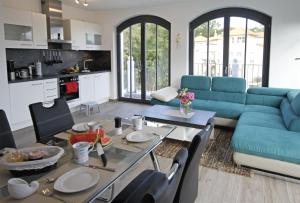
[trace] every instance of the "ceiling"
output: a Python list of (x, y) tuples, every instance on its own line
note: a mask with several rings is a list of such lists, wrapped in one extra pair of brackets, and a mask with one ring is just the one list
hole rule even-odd
[[(169, 3), (173, 3), (190, 1), (192, 0), (87, 0), (87, 1), (89, 5), (88, 7), (84, 7), (81, 3), (81, 5), (77, 5), (74, 0), (63, 0), (63, 3), (71, 6), (88, 9), (91, 10), (111, 9), (126, 8), (141, 7), (150, 6), (161, 5)], [(82, 2), (85, 0), (79, 0)]]

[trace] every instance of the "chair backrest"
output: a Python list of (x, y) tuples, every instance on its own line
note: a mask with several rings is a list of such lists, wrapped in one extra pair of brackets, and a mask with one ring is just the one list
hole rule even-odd
[(186, 148), (182, 148), (182, 149), (178, 151), (173, 161), (173, 162), (168, 179), (168, 184), (164, 185), (165, 184), (161, 184), (159, 191), (154, 185), (147, 193), (143, 199), (142, 203), (146, 202), (157, 203), (173, 203), (182, 175), (183, 172), (188, 158), (188, 151)]
[(206, 144), (209, 138), (210, 132), (211, 134), (212, 127), (206, 128), (208, 129), (203, 130), (194, 137), (188, 151), (189, 156), (188, 157), (182, 176), (180, 183), (178, 187), (174, 201), (174, 203), (194, 203), (196, 198), (198, 194), (198, 184), (199, 168), (200, 160), (205, 149)]
[(29, 105), (29, 107), (32, 119), (37, 141), (42, 143), (46, 143), (53, 138), (54, 135), (69, 129), (71, 129), (74, 124), (73, 118), (67, 103), (64, 98), (54, 99), (54, 105), (48, 108), (43, 106), (41, 102)]
[(0, 150), (7, 147), (11, 148), (15, 148), (16, 147), (12, 132), (7, 118), (6, 113), (2, 110), (0, 110)]
[(188, 151), (186, 148), (182, 148), (176, 155), (173, 161), (172, 167), (170, 171), (171, 176), (154, 170), (148, 170), (144, 171), (139, 175), (111, 202), (113, 203), (173, 203), (174, 198), (181, 178), (186, 161), (188, 157)]

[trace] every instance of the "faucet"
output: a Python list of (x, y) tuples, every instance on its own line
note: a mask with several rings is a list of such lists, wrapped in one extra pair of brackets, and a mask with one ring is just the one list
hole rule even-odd
[(85, 59), (87, 60), (83, 60), (83, 68), (84, 70), (82, 71), (87, 72), (88, 71), (89, 72), (88, 68), (86, 66), (86, 62), (91, 62), (94, 60), (92, 59)]

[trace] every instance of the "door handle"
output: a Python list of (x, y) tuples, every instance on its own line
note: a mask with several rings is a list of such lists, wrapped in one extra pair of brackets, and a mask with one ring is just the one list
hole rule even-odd
[(228, 66), (225, 66), (224, 71), (224, 72), (227, 77), (228, 73)]

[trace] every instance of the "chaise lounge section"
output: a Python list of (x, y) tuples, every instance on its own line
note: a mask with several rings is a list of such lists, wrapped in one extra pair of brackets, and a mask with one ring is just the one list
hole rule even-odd
[[(234, 151), (234, 160), (236, 164), (273, 172), (299, 178), (300, 176), (300, 94), (300, 90), (296, 90), (276, 88), (249, 88), (246, 92), (246, 81), (241, 78), (220, 77), (188, 76), (183, 76), (181, 80), (181, 88), (187, 88), (195, 93), (195, 100), (193, 103), (193, 109), (208, 110), (217, 112), (216, 125), (235, 127), (234, 134), (232, 138), (231, 145)], [(151, 104), (156, 104), (174, 106), (180, 107), (179, 99), (175, 99), (167, 102), (163, 102), (155, 99), (151, 99)]]

